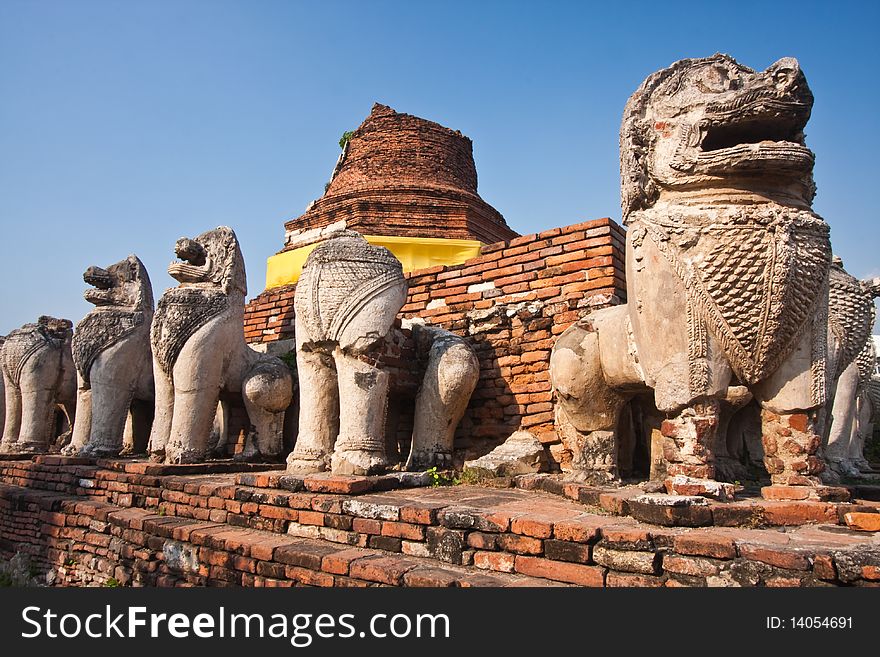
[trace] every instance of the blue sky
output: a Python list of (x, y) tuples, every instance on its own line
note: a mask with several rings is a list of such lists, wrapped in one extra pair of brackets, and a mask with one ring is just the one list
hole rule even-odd
[(338, 136), (362, 122), (375, 100), (462, 131), (473, 139), (481, 196), (501, 211), (514, 229), (526, 233), (603, 216), (619, 219), (618, 129), (625, 100), (647, 75), (678, 59), (727, 52), (748, 66), (762, 69), (784, 55), (797, 57), (817, 98), (806, 141), (817, 154), (815, 209), (831, 223), (834, 248), (855, 276), (880, 275), (876, 189), (880, 186), (877, 63), (879, 2), (468, 2), (442, 1), (307, 2), (260, 0), (0, 1), (0, 334), (47, 313), (78, 321), (89, 310), (80, 273), (90, 264), (107, 265), (136, 252), (149, 269), (157, 297), (174, 282), (165, 274), (175, 240), (224, 224), (236, 229), (247, 262), (251, 298), (264, 288), (266, 258), (282, 247), (283, 221), (296, 217), (320, 194), (338, 156)]

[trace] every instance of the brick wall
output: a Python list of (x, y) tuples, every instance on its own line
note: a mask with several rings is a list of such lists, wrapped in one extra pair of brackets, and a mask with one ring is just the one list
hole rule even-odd
[[(559, 334), (591, 310), (625, 301), (623, 230), (612, 220), (604, 218), (484, 246), (480, 256), (459, 265), (410, 272), (408, 297), (400, 315), (404, 326), (413, 319), (446, 329), (467, 338), (481, 360), (480, 380), (456, 435), (456, 455), (459, 460), (483, 454), (520, 427), (533, 431), (547, 446), (551, 464), (566, 460), (553, 427), (553, 407), (549, 377), (549, 353)], [(410, 334), (399, 321), (389, 337), (385, 361), (399, 379), (393, 393), (395, 432), (403, 444), (412, 427), (410, 398), (418, 388), (419, 366)], [(245, 337), (249, 343), (264, 343), (293, 338), (293, 300), (295, 285), (269, 290), (252, 300), (245, 310)]]

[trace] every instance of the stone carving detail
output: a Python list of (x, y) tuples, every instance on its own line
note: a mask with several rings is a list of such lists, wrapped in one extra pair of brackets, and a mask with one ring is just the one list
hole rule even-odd
[[(668, 417), (659, 432), (667, 465), (667, 490), (677, 493), (676, 482), (688, 477), (688, 494), (700, 488), (694, 481), (714, 479), (714, 447), (722, 405), (729, 385), (743, 385), (761, 404), (770, 422), (785, 434), (789, 425), (803, 429), (793, 438), (799, 449), (797, 457), (774, 463), (773, 483), (816, 485), (821, 467), (815, 433), (826, 391), (828, 269), (831, 256), (827, 224), (809, 209), (815, 189), (812, 179), (813, 154), (805, 147), (803, 132), (814, 100), (796, 60), (785, 58), (759, 73), (722, 54), (707, 58), (683, 60), (649, 77), (627, 102), (621, 129), (621, 197), (627, 232), (627, 305), (596, 312), (561, 335), (551, 358), (551, 375), (559, 402), (558, 418), (564, 434), (576, 435), (582, 457), (574, 477), (605, 482), (616, 478), (616, 424), (625, 402), (646, 387), (652, 390), (656, 407)], [(703, 494), (724, 497), (731, 492), (706, 484)]]
[(292, 399), (293, 381), (289, 368), (277, 357), (256, 353), (245, 344), (243, 334), (243, 317), (246, 288), (245, 266), (235, 233), (229, 227), (218, 227), (193, 239), (183, 238), (177, 241), (174, 251), (180, 260), (171, 264), (167, 272), (181, 284), (167, 291), (159, 302), (151, 330), (156, 396), (156, 413), (150, 437), (150, 451), (153, 459), (173, 463), (185, 463), (203, 460), (210, 448), (210, 439), (219, 396), (223, 394), (242, 395), (252, 428), (241, 458), (277, 460), (281, 458), (284, 414)]
[(75, 415), (75, 371), (71, 351), (72, 321), (42, 315), (36, 323), (26, 325), (9, 333), (0, 351), (6, 398), (5, 426), (0, 452), (34, 453), (47, 452), (55, 436), (55, 414), (57, 409), (65, 414), (68, 425), (73, 423)]
[[(133, 254), (105, 269), (95, 266), (89, 267), (83, 275), (84, 281), (93, 287), (85, 292), (85, 299), (95, 305), (95, 309), (77, 324), (72, 343), (73, 358), (77, 369), (77, 416), (71, 441), (64, 453), (97, 456), (117, 456), (125, 448), (133, 452), (145, 450), (149, 433), (154, 395), (150, 339), (150, 327), (153, 316), (153, 296), (151, 284), (143, 263)], [(131, 444), (123, 446), (128, 414), (131, 413)]]
[(412, 328), (419, 355), (427, 356), (425, 372), (416, 399), (411, 450), (405, 466), (407, 470), (422, 470), (432, 467), (447, 468), (453, 466), (454, 435), (459, 422), (464, 414), (479, 377), (479, 362), (472, 348), (464, 339), (448, 331), (436, 327), (414, 324)]
[(301, 388), (299, 433), (295, 447), (288, 459), (288, 471), (296, 474), (329, 470), (341, 474), (371, 474), (382, 471), (387, 464), (384, 433), (389, 375), (378, 366), (379, 349), (406, 297), (406, 284), (400, 263), (387, 249), (372, 246), (354, 231), (343, 231), (318, 245), (307, 258), (295, 292), (297, 368)]
[(162, 333), (158, 336), (155, 346), (155, 355), (156, 361), (166, 375), (171, 375), (175, 363), (186, 342), (202, 327), (227, 309), (228, 301), (227, 295), (221, 292), (199, 288), (178, 288), (174, 294), (166, 294), (160, 300), (156, 315), (156, 323), (162, 327)]
[(826, 474), (826, 479), (834, 484), (839, 475), (857, 477), (870, 468), (862, 453), (865, 438), (872, 433), (872, 402), (869, 389), (875, 361), (872, 333), (875, 317), (874, 297), (880, 296), (880, 278), (860, 281), (844, 270), (840, 259), (835, 257), (829, 274), (829, 352), (834, 365), (833, 371), (831, 417), (827, 419), (825, 456), (831, 471)]

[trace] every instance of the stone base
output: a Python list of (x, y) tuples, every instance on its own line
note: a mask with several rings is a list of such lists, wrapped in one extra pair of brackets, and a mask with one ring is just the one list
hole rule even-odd
[(669, 494), (673, 495), (698, 496), (710, 498), (722, 501), (730, 501), (734, 499), (735, 488), (733, 484), (715, 481), (715, 480), (690, 477), (683, 475), (676, 475), (666, 479), (664, 483)]
[(192, 464), (162, 464), (150, 462), (145, 460), (99, 459), (89, 459), (81, 457), (49, 457), (65, 459), (60, 465), (85, 464), (93, 464), (99, 467), (129, 474), (139, 474), (156, 476), (175, 475), (198, 475), (236, 473), (257, 472), (281, 470), (285, 467), (281, 464), (248, 463), (231, 460), (221, 460)]
[(694, 527), (712, 525), (712, 513), (705, 498), (701, 496), (685, 495), (646, 494), (628, 500), (627, 504), (630, 516), (641, 521), (664, 526), (675, 526)]
[(10, 461), (33, 460), (35, 456), (33, 453), (21, 452), (0, 452), (0, 460)]
[(287, 473), (277, 474), (241, 474), (236, 477), (236, 483), (240, 485), (259, 487), (276, 487), (292, 492), (298, 492), (304, 490), (312, 492), (356, 495), (366, 493), (388, 491), (400, 488), (414, 488), (434, 485), (431, 473), (425, 472), (394, 472), (375, 476), (339, 475), (328, 473), (317, 473), (305, 475), (299, 475)]
[(388, 465), (384, 452), (357, 449), (347, 450), (336, 450), (331, 457), (331, 471), (338, 475), (372, 476), (384, 473)]
[(844, 487), (826, 486), (796, 486), (773, 485), (760, 488), (763, 499), (772, 500), (814, 500), (826, 502), (848, 502), (851, 498), (850, 490)]
[[(704, 500), (711, 517), (710, 525), (730, 527), (763, 527), (794, 526), (808, 524), (844, 524), (843, 515), (848, 512), (880, 510), (880, 487), (857, 486), (853, 488), (765, 486), (771, 496), (778, 488), (783, 490), (774, 498), (761, 497), (760, 491), (747, 489), (737, 490), (737, 500), (721, 501), (703, 496), (693, 496)], [(516, 477), (513, 484), (518, 488), (542, 491), (565, 497), (614, 515), (637, 517), (642, 520), (665, 525), (675, 524), (678, 511), (650, 516), (639, 510), (639, 496), (645, 496), (645, 485), (625, 485), (612, 488), (565, 481), (562, 475), (539, 474)], [(676, 499), (676, 495), (648, 495), (652, 498)], [(805, 493), (814, 497), (798, 497)]]

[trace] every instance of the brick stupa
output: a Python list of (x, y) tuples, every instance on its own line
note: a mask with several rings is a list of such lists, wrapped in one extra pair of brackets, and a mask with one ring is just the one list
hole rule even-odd
[(302, 216), (285, 223), (285, 245), (279, 253), (269, 258), (267, 270), (267, 289), (295, 284), (308, 252), (331, 233), (345, 229), (358, 231), (371, 243), (389, 248), (401, 261), (406, 271), (439, 265), (457, 264), (477, 255), (482, 245), (508, 240), (519, 236), (506, 223), (502, 215), (478, 195), (476, 171), (471, 140), (460, 133), (430, 121), (398, 112), (384, 105), (375, 104), (370, 115), (350, 136), (340, 156), (323, 196), (311, 204)]
[(517, 233), (510, 229), (501, 214), (478, 195), (476, 171), (471, 140), (462, 134), (434, 122), (398, 112), (377, 102), (367, 118), (352, 134), (341, 156), (324, 195), (301, 216), (284, 224), (289, 237), (310, 229), (322, 228), (343, 220), (348, 228), (364, 234), (409, 237), (451, 238), (492, 243), (517, 237)]

